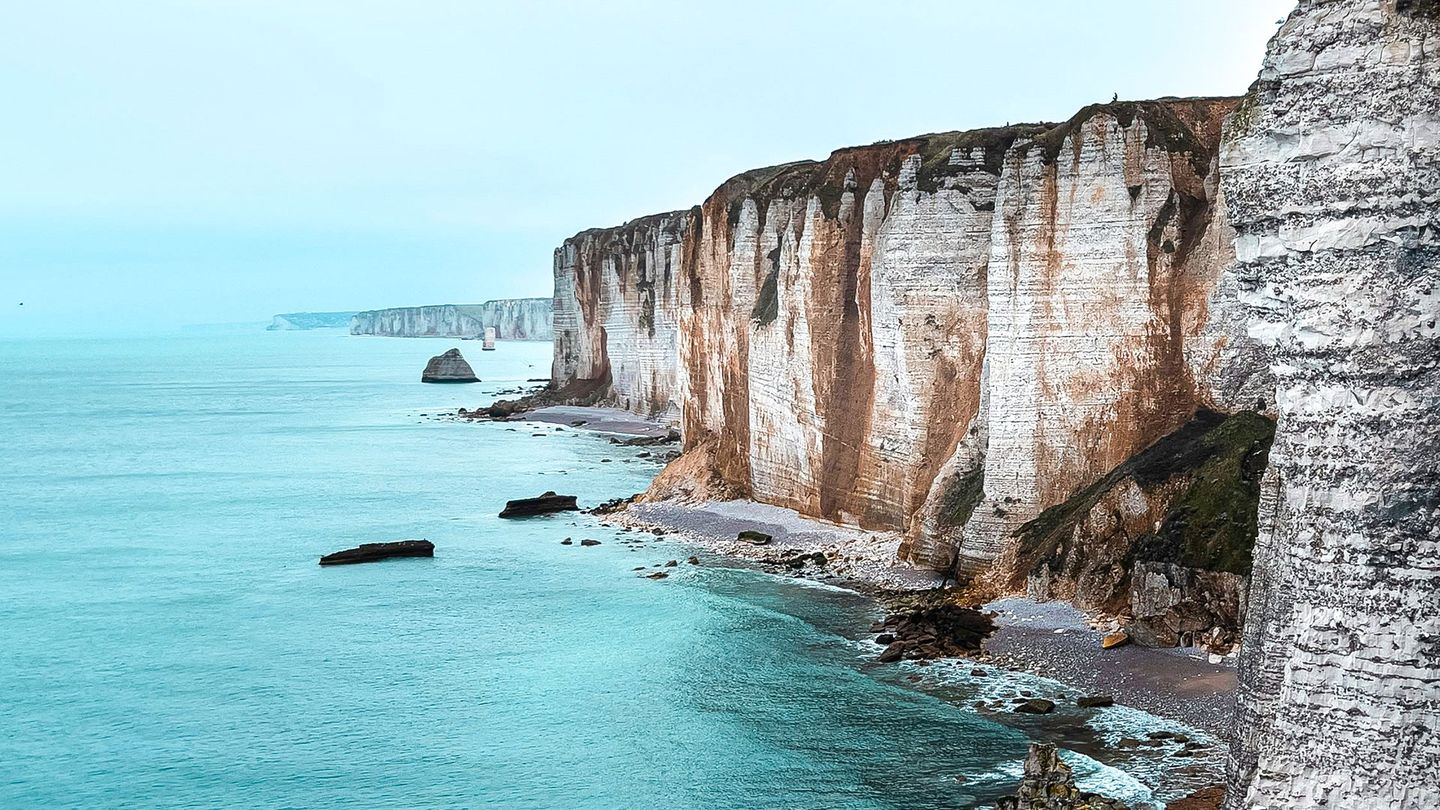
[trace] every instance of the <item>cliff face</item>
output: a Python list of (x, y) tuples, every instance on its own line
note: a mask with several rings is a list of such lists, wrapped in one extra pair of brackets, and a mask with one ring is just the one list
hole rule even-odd
[(690, 221), (688, 211), (641, 218), (618, 228), (588, 230), (567, 241), (554, 252), (554, 313), (555, 347), (551, 378), (567, 392), (582, 396), (598, 394), (601, 401), (648, 416), (657, 416), (677, 423), (680, 411), (679, 370), (677, 350), (681, 312), (683, 238)]
[(1440, 291), (1440, 195), (1440, 5), (1416, 0), (1303, 0), (1272, 41), (1259, 80), (1236, 117), (1224, 158), (1225, 189), (1235, 227), (1244, 300), (1251, 306), (1251, 331), (1266, 342), (1276, 368), (1278, 425), (1267, 481), (1241, 668), (1240, 720), (1232, 753), (1228, 808), (1419, 808), (1440, 806), (1440, 535)]
[(274, 315), (271, 324), (267, 326), (267, 331), (290, 331), (345, 327), (349, 325), (352, 318), (356, 313), (352, 312), (304, 312)]
[(447, 337), (470, 338), (482, 336), (486, 327), (495, 327), (500, 340), (549, 340), (553, 339), (551, 299), (543, 298), (499, 299), (473, 305), (439, 305), (385, 309), (357, 313), (350, 322), (350, 334), (398, 337)]
[(821, 517), (907, 533), (903, 555), (927, 565), (979, 570), (996, 558), (1017, 528), (1184, 423), (1203, 405), (1228, 412), (1255, 405), (1257, 362), (1234, 303), (1230, 245), (1215, 157), (1222, 119), (1236, 106), (1232, 98), (1094, 105), (1067, 122), (934, 135), (837, 151), (828, 158), (751, 171), (729, 180), (698, 208), (577, 235), (556, 251), (556, 382), (577, 391), (605, 389), (608, 402), (682, 423), (687, 457), (657, 480), (651, 495), (744, 495)]

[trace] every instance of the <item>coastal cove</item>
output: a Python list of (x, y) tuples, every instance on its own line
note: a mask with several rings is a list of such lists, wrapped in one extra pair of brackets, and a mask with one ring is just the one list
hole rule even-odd
[[(602, 433), (549, 422), (461, 423), (435, 417), (488, 402), (546, 372), (549, 344), (513, 343), (469, 357), (481, 384), (426, 387), (418, 378), (434, 342), (357, 338), (321, 331), (0, 342), (0, 369), (12, 383), (0, 396), (5, 436), (0, 491), (13, 506), (0, 530), (0, 565), (7, 595), (0, 612), (9, 640), (0, 650), (0, 686), (16, 698), (0, 707), (0, 754), (11, 766), (0, 780), (0, 805), (332, 806), (669, 807), (962, 808), (985, 804), (1014, 789), (1029, 740), (1059, 742), (1084, 787), (1133, 802), (1171, 799), (1216, 780), (1219, 750), (1178, 769), (1161, 744), (1115, 749), (1115, 740), (1156, 732), (1203, 734), (1123, 706), (1080, 714), (1057, 682), (994, 668), (976, 679), (971, 662), (877, 665), (870, 627), (882, 614), (875, 601), (849, 589), (779, 577), (669, 536), (657, 539), (577, 513), (507, 522), (495, 516), (503, 502), (551, 489), (577, 495), (584, 507), (643, 490), (662, 465)], [(361, 543), (407, 538), (432, 540), (436, 557), (321, 569), (318, 556)], [(1006, 699), (1022, 690), (1059, 698), (1062, 708), (1046, 718), (976, 712), (972, 703)], [(643, 570), (692, 555), (661, 582), (642, 578)]]

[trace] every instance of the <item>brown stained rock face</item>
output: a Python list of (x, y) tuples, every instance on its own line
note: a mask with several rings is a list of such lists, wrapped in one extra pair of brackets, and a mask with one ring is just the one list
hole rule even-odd
[(556, 384), (603, 388), (603, 401), (672, 419), (683, 427), (685, 455), (657, 479), (647, 498), (744, 496), (833, 520), (905, 533), (902, 555), (922, 564), (974, 573), (989, 567), (1024, 523), (1094, 482), (1206, 406), (1230, 413), (1255, 404), (1237, 399), (1244, 383), (1223, 378), (1247, 350), (1233, 296), (1219, 296), (1230, 261), (1215, 159), (1222, 121), (1237, 99), (1171, 99), (1088, 107), (1067, 123), (934, 135), (835, 151), (831, 156), (736, 175), (695, 209), (579, 234), (556, 255)]

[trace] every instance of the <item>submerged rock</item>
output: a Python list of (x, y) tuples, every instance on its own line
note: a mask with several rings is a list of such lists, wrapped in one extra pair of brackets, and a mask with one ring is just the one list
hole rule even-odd
[(444, 353), (431, 358), (427, 364), (422, 374), (421, 381), (425, 383), (474, 383), (479, 381), (470, 365), (465, 360), (458, 349), (450, 349)]
[(506, 505), (498, 516), (502, 518), (511, 518), (531, 516), (566, 511), (578, 511), (576, 495), (558, 495), (553, 491), (547, 491), (540, 496), (533, 498), (526, 498), (507, 501)]
[(340, 551), (320, 557), (319, 564), (323, 566), (373, 562), (393, 557), (434, 557), (434, 544), (426, 540), (406, 540), (402, 541), (362, 544), (353, 548)]

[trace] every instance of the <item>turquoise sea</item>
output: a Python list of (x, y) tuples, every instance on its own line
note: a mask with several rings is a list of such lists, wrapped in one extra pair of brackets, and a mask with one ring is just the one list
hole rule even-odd
[[(979, 686), (916, 687), (904, 667), (875, 667), (866, 629), (877, 614), (871, 602), (847, 591), (786, 581), (710, 558), (659, 582), (638, 578), (631, 568), (685, 557), (691, 550), (662, 541), (633, 552), (585, 515), (500, 522), (503, 501), (555, 488), (589, 504), (642, 490), (659, 466), (601, 435), (578, 430), (441, 421), (426, 415), (484, 403), (523, 379), (548, 376), (549, 344), (504, 344), (494, 354), (460, 343), (485, 383), (468, 386), (420, 385), (424, 361), (452, 343), (351, 337), (335, 332), (256, 332), (0, 341), (0, 807), (963, 808), (1012, 789), (1027, 742), (1023, 728), (999, 724), (967, 708)], [(433, 540), (437, 557), (321, 569), (319, 555), (362, 542), (413, 537)], [(1087, 785), (1138, 799), (1149, 795), (1137, 774), (1073, 758)], [(559, 545), (565, 536), (599, 538), (598, 548)]]

